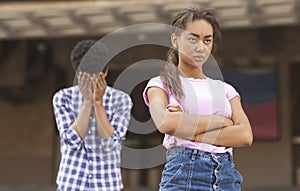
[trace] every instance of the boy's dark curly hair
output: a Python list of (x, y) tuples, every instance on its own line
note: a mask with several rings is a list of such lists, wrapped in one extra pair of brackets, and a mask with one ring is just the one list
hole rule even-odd
[(95, 41), (96, 40), (82, 40), (76, 44), (71, 53), (70, 60), (71, 58), (71, 63), (75, 72), (80, 71), (82, 71), (90, 73), (98, 73), (104, 68), (107, 63), (108, 53), (108, 49), (103, 43)]

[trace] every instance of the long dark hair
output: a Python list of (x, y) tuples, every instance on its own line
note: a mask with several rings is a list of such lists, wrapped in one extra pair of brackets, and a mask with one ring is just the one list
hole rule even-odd
[[(173, 32), (176, 36), (180, 36), (181, 32), (186, 29), (187, 24), (196, 20), (204, 19), (212, 25), (213, 29), (213, 41), (212, 54), (217, 50), (217, 44), (221, 37), (221, 33), (218, 22), (217, 22), (212, 13), (207, 10), (207, 9), (195, 7), (190, 8), (186, 8), (181, 11), (173, 18), (172, 25), (174, 27)], [(177, 49), (172, 47), (168, 52), (167, 63), (161, 72), (160, 76), (162, 81), (168, 90), (174, 95), (176, 99), (180, 102), (184, 96), (184, 92), (183, 92), (181, 83), (179, 75), (181, 74), (177, 67), (179, 62), (178, 51)]]

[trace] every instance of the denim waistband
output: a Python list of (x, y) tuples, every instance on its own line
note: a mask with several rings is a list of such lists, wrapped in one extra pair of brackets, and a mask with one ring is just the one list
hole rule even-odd
[(167, 154), (182, 154), (190, 156), (205, 158), (210, 159), (215, 158), (213, 159), (224, 160), (231, 160), (233, 159), (231, 154), (229, 152), (223, 153), (211, 153), (195, 149), (184, 147), (175, 146), (173, 147), (168, 149)]

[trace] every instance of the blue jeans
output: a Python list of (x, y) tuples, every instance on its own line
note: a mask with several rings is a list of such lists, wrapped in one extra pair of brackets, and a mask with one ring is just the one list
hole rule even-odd
[(160, 191), (241, 191), (241, 183), (243, 179), (239, 172), (234, 169), (234, 163), (231, 154), (227, 153), (214, 154), (194, 149), (179, 147), (172, 147), (167, 152), (167, 162), (164, 169), (162, 174), (162, 178), (160, 184)]

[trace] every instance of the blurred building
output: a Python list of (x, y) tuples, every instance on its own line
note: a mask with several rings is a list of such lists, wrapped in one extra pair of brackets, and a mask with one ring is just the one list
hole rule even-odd
[[(243, 190), (248, 191), (265, 190), (295, 190), (300, 188), (300, 123), (297, 119), (300, 115), (300, 87), (299, 83), (300, 61), (300, 0), (165, 0), (127, 0), (87, 1), (83, 0), (63, 1), (59, 0), (45, 1), (32, 0), (28, 1), (0, 0), (0, 133), (0, 190), (15, 190), (20, 187), (31, 191), (37, 187), (54, 189), (59, 153), (59, 141), (52, 109), (52, 96), (58, 89), (74, 84), (73, 72), (69, 59), (70, 51), (79, 40), (89, 38), (100, 39), (117, 30), (118, 37), (114, 43), (120, 43), (126, 38), (138, 43), (116, 53), (110, 62), (109, 85), (115, 86), (122, 72), (137, 63), (148, 59), (165, 60), (168, 47), (144, 42), (151, 42), (158, 37), (164, 37), (166, 31), (159, 24), (149, 25), (144, 23), (169, 24), (173, 15), (179, 10), (185, 7), (196, 6), (210, 8), (219, 21), (223, 32), (223, 38), (215, 56), (226, 80), (231, 81), (241, 94), (243, 103), (252, 123), (255, 137), (253, 146), (244, 148), (235, 148), (234, 155), (237, 167), (244, 177)], [(123, 168), (125, 190), (146, 188), (156, 191), (163, 165), (157, 167), (139, 170)], [(159, 145), (163, 136), (155, 131), (148, 134), (129, 133), (124, 145), (134, 148), (148, 148)], [(148, 121), (150, 117), (141, 97), (141, 93), (148, 80), (144, 79), (134, 87), (130, 93), (134, 103), (132, 118), (141, 123)], [(154, 66), (142, 67), (134, 67), (135, 75), (142, 74), (158, 69)], [(131, 31), (125, 27), (140, 24), (137, 30)]]

